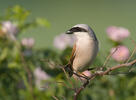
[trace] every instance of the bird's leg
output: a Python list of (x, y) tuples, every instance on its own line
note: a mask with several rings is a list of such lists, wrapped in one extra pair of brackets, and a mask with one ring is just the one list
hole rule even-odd
[[(82, 75), (82, 79), (83, 77), (86, 81), (86, 82), (89, 82), (89, 77), (84, 74), (85, 73), (79, 73)], [(85, 81), (84, 81), (81, 79), (82, 82), (85, 82)]]
[(97, 68), (89, 68), (87, 69), (88, 71), (93, 70)]
[(81, 78), (83, 78), (87, 80), (89, 79), (86, 75), (80, 72), (75, 71), (72, 73)]
[(86, 80), (88, 80), (90, 78), (83, 73), (80, 74), (83, 75)]

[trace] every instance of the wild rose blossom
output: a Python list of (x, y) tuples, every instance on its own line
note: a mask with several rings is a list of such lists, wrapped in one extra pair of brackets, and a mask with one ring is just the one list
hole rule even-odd
[(34, 75), (36, 80), (35, 81), (36, 85), (38, 89), (42, 90), (43, 85), (42, 82), (42, 81), (50, 79), (50, 76), (39, 67), (37, 67), (34, 71)]
[(27, 47), (28, 48), (32, 48), (34, 46), (35, 40), (32, 38), (23, 38), (21, 42), (23, 46)]
[(71, 47), (73, 45), (75, 38), (76, 37), (65, 34), (61, 34), (57, 36), (56, 36), (54, 40), (54, 46), (59, 49), (62, 50), (63, 50), (67, 47), (70, 46)]
[(2, 22), (2, 30), (3, 32), (8, 34), (11, 39), (15, 40), (16, 39), (15, 35), (16, 36), (18, 32), (18, 30), (17, 26), (10, 21), (6, 21)]
[(121, 27), (111, 26), (106, 29), (106, 30), (108, 37), (112, 40), (117, 42), (121, 42), (123, 39), (127, 38), (130, 34), (129, 30), (125, 28)]
[(118, 46), (111, 49), (112, 58), (117, 61), (120, 62), (126, 61), (129, 57), (130, 51), (129, 53), (129, 49), (125, 46), (121, 45)]

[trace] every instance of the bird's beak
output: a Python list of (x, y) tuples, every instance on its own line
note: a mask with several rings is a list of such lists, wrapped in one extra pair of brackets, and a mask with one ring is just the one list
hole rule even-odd
[(65, 33), (68, 34), (73, 34), (73, 32), (69, 30)]

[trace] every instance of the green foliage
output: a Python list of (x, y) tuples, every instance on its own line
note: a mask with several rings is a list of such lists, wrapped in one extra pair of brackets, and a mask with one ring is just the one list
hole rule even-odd
[[(70, 56), (69, 56), (71, 52), (71, 48), (67, 48), (61, 53), (60, 54), (55, 51), (51, 49), (41, 49), (27, 48), (22, 45), (20, 41), (17, 40), (15, 41), (12, 40), (5, 35), (1, 37), (0, 38), (0, 92), (0, 100), (54, 100), (52, 96), (56, 96), (59, 100), (73, 100), (73, 96), (74, 92), (70, 89), (72, 86), (65, 76), (65, 75), (59, 66), (62, 64), (63, 65), (67, 63)], [(135, 100), (136, 98), (136, 71), (133, 71), (133, 72), (127, 75), (110, 76), (98, 77), (94, 80), (91, 83), (81, 94), (78, 100)], [(27, 19), (30, 14), (30, 12), (18, 5), (17, 6), (11, 7), (7, 9), (5, 15), (0, 17), (0, 22), (7, 21), (7, 20), (12, 22), (16, 24), (19, 29), (19, 34), (23, 31), (29, 28), (33, 28), (39, 26), (46, 27), (50, 25), (48, 21), (46, 19), (40, 18), (33, 19), (32, 21), (28, 21)], [(38, 88), (36, 84), (36, 78), (34, 74), (34, 72), (37, 67), (39, 67), (51, 77), (47, 80), (43, 80), (41, 89)], [(98, 66), (102, 66), (102, 62), (99, 58), (100, 54), (96, 59), (92, 67)], [(78, 82), (76, 81), (72, 78), (71, 80), (76, 87), (80, 86), (81, 85), (80, 81)], [(115, 64), (115, 62), (108, 64), (111, 66)]]
[(42, 26), (46, 27), (50, 26), (50, 23), (44, 18), (36, 18), (31, 20), (33, 21), (30, 20), (29, 22), (28, 17), (30, 15), (30, 11), (26, 10), (27, 9), (20, 7), (22, 6), (17, 5), (13, 7), (8, 7), (10, 8), (6, 9), (6, 11), (5, 15), (1, 16), (0, 18), (0, 22), (4, 21), (9, 20), (16, 24), (18, 27), (20, 32), (21, 32), (31, 27), (33, 28), (38, 26)]

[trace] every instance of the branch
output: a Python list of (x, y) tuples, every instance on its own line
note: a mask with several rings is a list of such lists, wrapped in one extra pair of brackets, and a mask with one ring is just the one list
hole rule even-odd
[(110, 68), (105, 71), (100, 73), (100, 75), (105, 75), (112, 71), (117, 69), (120, 68), (127, 67), (131, 66), (136, 63), (136, 59), (128, 63), (117, 65)]
[(118, 65), (112, 67), (107, 69), (107, 70), (104, 71), (100, 70), (97, 71), (89, 77), (89, 79), (79, 88), (78, 88), (74, 94), (74, 100), (77, 100), (78, 96), (84, 88), (88, 85), (90, 80), (92, 80), (97, 76), (99, 76), (108, 75), (109, 73), (110, 72), (117, 69), (127, 67), (129, 67), (135, 64), (136, 63), (136, 59), (132, 61), (131, 62)]

